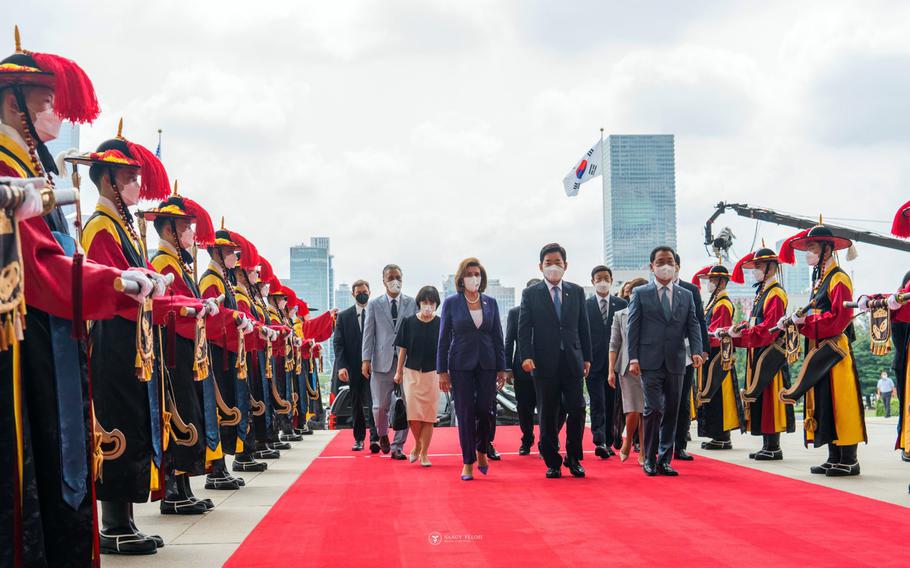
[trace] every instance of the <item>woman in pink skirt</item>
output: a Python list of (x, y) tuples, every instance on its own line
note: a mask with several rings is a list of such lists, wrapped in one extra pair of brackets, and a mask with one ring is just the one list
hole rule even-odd
[(439, 293), (434, 286), (425, 286), (417, 293), (416, 300), (419, 307), (418, 313), (402, 321), (394, 343), (399, 349), (398, 363), (394, 382), (403, 385), (408, 421), (415, 445), (409, 456), (409, 461), (413, 463), (419, 459), (422, 466), (427, 467), (431, 465), (427, 455), (434, 425), (437, 420), (437, 411), (439, 396), (439, 385), (436, 374), (436, 362), (440, 323), (440, 319), (435, 313), (440, 303)]

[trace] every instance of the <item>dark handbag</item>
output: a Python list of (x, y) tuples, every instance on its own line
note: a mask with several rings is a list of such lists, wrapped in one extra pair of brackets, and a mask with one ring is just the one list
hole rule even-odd
[(390, 421), (390, 427), (394, 430), (399, 431), (408, 429), (408, 422), (405, 399), (403, 398), (400, 384), (396, 384), (393, 391), (391, 416)]

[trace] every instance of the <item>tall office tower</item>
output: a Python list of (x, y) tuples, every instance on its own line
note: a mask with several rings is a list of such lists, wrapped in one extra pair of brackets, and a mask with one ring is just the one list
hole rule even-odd
[(346, 309), (354, 305), (354, 299), (351, 293), (351, 285), (343, 282), (338, 285), (334, 292), (334, 307), (338, 308), (339, 311)]
[(614, 279), (620, 283), (635, 277), (647, 277), (650, 250), (661, 244), (676, 248), (676, 203), (674, 135), (610, 135), (603, 146), (603, 189), (604, 261), (614, 272)]

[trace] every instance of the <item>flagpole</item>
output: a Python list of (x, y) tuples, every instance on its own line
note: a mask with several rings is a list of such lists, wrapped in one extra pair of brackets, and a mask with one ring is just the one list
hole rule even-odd
[(607, 209), (606, 205), (606, 201), (608, 197), (607, 192), (607, 176), (604, 167), (604, 147), (603, 143), (604, 139), (604, 128), (600, 127), (600, 146), (601, 150), (600, 154), (600, 170), (602, 181), (602, 208), (603, 230), (602, 247), (603, 261), (606, 265), (607, 260), (606, 255), (607, 223), (606, 214)]

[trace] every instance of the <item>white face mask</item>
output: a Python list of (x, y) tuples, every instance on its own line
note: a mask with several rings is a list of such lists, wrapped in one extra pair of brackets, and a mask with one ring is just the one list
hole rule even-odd
[(36, 113), (36, 117), (33, 123), (37, 134), (41, 141), (46, 143), (57, 138), (61, 128), (62, 120), (55, 112), (53, 108)]
[(266, 297), (269, 295), (270, 291), (270, 284), (266, 284), (262, 286), (261, 286), (260, 290), (262, 295)]
[(247, 276), (250, 283), (251, 284), (257, 284), (259, 281), (259, 272), (258, 270), (254, 270), (252, 271), (247, 271)]
[(714, 282), (708, 281), (706, 284), (706, 288), (707, 292), (712, 293), (716, 290), (716, 285)]
[(676, 270), (675, 266), (669, 265), (662, 265), (654, 268), (654, 273), (657, 278), (664, 281), (669, 281), (674, 279), (676, 275)]
[(188, 228), (181, 234), (179, 239), (181, 247), (185, 249), (190, 249), (193, 244), (195, 236), (195, 232), (191, 229)]
[(464, 279), (464, 286), (466, 290), (471, 292), (475, 292), (479, 289), (481, 281), (481, 276), (470, 276), (465, 278)]
[(224, 256), (224, 261), (225, 267), (229, 269), (233, 269), (237, 265), (238, 259), (237, 254), (232, 253)]
[(543, 275), (550, 283), (554, 284), (558, 284), (561, 280), (566, 270), (562, 267), (557, 265), (548, 265), (550, 266), (545, 266), (542, 270)]
[(287, 304), (287, 300), (285, 299), (280, 299), (277, 304), (278, 304), (278, 308), (281, 310), (284, 310)]
[(597, 281), (594, 285), (596, 291), (603, 295), (609, 295), (611, 288), (611, 283), (604, 281)]
[(819, 263), (820, 258), (818, 254), (811, 251), (806, 252), (806, 259), (807, 265), (814, 267)]
[(120, 188), (120, 196), (125, 206), (129, 207), (137, 204), (139, 200), (140, 186), (139, 181), (132, 181)]
[(388, 291), (396, 294), (400, 292), (402, 284), (401, 281), (396, 279), (397, 280), (392, 280), (387, 282), (386, 284)]
[(421, 302), (420, 307), (421, 314), (425, 316), (430, 316), (434, 314), (436, 310), (436, 306), (434, 304), (422, 303)]
[(764, 281), (765, 277), (765, 273), (764, 269), (754, 268), (752, 270), (753, 278), (754, 278), (756, 282), (760, 282)]

